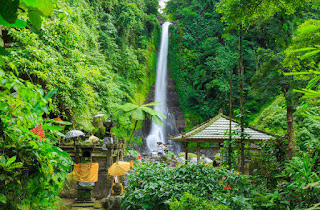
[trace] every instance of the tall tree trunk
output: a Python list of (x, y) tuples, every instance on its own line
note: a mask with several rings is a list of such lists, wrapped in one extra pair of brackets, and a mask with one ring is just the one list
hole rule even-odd
[(231, 126), (232, 122), (231, 124), (232, 120), (231, 122), (233, 116), (232, 115), (232, 82), (233, 70), (231, 67), (230, 72), (230, 92), (229, 109), (229, 137), (228, 154), (228, 165), (231, 166), (231, 157), (232, 149), (231, 145), (232, 139), (231, 133), (232, 134)]
[(244, 86), (244, 78), (243, 59), (243, 55), (242, 36), (242, 24), (240, 24), (239, 31), (239, 71), (241, 79), (240, 90), (240, 112), (241, 116), (240, 120), (241, 134), (241, 146), (240, 167), (240, 171), (243, 172), (244, 172), (244, 159), (245, 161), (244, 154), (244, 114), (243, 116), (244, 108), (244, 90), (243, 92)]
[(292, 157), (295, 145), (294, 140), (294, 134), (293, 119), (293, 115), (294, 109), (291, 103), (289, 102), (288, 101), (287, 108), (287, 126), (288, 144), (287, 157), (290, 161), (292, 158)]

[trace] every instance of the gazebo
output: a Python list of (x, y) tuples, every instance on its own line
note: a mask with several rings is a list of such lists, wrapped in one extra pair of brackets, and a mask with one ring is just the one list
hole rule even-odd
[[(187, 163), (188, 157), (188, 149), (197, 149), (197, 163), (200, 159), (200, 149), (212, 149), (212, 147), (201, 147), (200, 143), (209, 142), (222, 143), (227, 140), (229, 140), (229, 127), (230, 121), (228, 117), (220, 113), (218, 115), (186, 132), (182, 133), (178, 135), (169, 137), (169, 139), (178, 142), (185, 142), (185, 158)], [(268, 140), (275, 137), (274, 135), (257, 129), (250, 126), (244, 129), (245, 137), (245, 141), (248, 141), (252, 143), (259, 141)], [(237, 140), (241, 140), (240, 129), (240, 123), (231, 118), (231, 133), (238, 133), (238, 135), (234, 135), (233, 139)], [(198, 147), (188, 147), (188, 142), (196, 142)]]

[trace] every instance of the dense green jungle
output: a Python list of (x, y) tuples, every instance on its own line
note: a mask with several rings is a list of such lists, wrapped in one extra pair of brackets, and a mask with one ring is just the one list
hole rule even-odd
[[(61, 150), (57, 145), (65, 130), (78, 129), (93, 134), (99, 133), (99, 126), (93, 119), (94, 115), (101, 114), (115, 122), (112, 134), (121, 138), (141, 144), (141, 137), (132, 135), (136, 129), (141, 129), (146, 114), (153, 120), (159, 119), (154, 112), (145, 109), (144, 103), (155, 80), (157, 60), (157, 51), (160, 44), (161, 24), (164, 20), (172, 22), (170, 29), (168, 68), (178, 94), (179, 103), (184, 115), (187, 130), (217, 115), (221, 108), (225, 115), (230, 116), (241, 122), (241, 128), (249, 126), (274, 134), (277, 138), (260, 144), (261, 153), (246, 154), (235, 141), (227, 141), (224, 145), (234, 149), (223, 148), (227, 161), (221, 163), (222, 168), (214, 169), (203, 165), (187, 166), (170, 170), (161, 165), (142, 165), (129, 180), (135, 184), (127, 188), (123, 205), (129, 209), (151, 209), (157, 205), (161, 209), (188, 209), (189, 204), (194, 209), (317, 209), (320, 204), (320, 156), (320, 111), (319, 107), (320, 53), (320, 1), (314, 0), (169, 0), (161, 14), (158, 0), (0, 0), (0, 209), (53, 209), (58, 205), (59, 195), (72, 164), (69, 154)], [(249, 158), (255, 169), (248, 176), (238, 172), (238, 156)], [(202, 180), (192, 185), (194, 173), (203, 180), (210, 177), (215, 186), (203, 189), (197, 186), (206, 185)], [(130, 111), (142, 106), (146, 113), (138, 112), (129, 117), (118, 110)], [(183, 183), (180, 187), (173, 187), (171, 177), (178, 177)], [(153, 176), (168, 190), (161, 192), (162, 186), (156, 189)], [(40, 125), (46, 133), (36, 135), (33, 129)], [(60, 118), (59, 127), (53, 118)], [(214, 192), (218, 186), (224, 187), (218, 192)], [(144, 185), (140, 184), (140, 179), (146, 179)], [(153, 200), (147, 197), (154, 192)]]

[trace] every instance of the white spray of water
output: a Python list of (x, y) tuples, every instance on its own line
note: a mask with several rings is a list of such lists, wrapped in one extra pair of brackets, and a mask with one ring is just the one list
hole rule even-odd
[[(154, 101), (157, 102), (161, 106), (155, 106), (154, 109), (161, 112), (165, 115), (167, 115), (167, 107), (166, 103), (167, 97), (167, 66), (168, 44), (168, 33), (169, 27), (171, 23), (165, 22), (162, 26), (162, 32), (161, 39), (159, 56), (157, 64), (156, 80), (155, 87), (155, 96)], [(165, 143), (166, 137), (166, 133), (165, 129), (166, 125), (166, 120), (162, 118), (163, 124), (160, 126), (152, 122), (151, 129), (149, 134), (147, 138), (147, 144), (150, 151), (153, 151), (159, 149), (157, 146), (157, 142)]]

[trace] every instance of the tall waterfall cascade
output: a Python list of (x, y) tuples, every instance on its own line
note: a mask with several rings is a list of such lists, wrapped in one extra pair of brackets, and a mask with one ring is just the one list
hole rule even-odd
[(165, 22), (162, 26), (162, 30), (160, 48), (158, 60), (157, 65), (156, 77), (155, 88), (155, 94), (154, 101), (160, 106), (155, 106), (154, 109), (163, 113), (168, 119), (162, 119), (163, 124), (160, 126), (152, 122), (151, 127), (149, 134), (146, 139), (148, 147), (150, 151), (155, 151), (159, 149), (158, 144), (159, 142), (163, 143), (167, 143), (167, 128), (169, 123), (172, 128), (172, 120), (169, 120), (172, 118), (170, 113), (168, 113), (167, 103), (167, 66), (168, 46), (169, 30), (170, 22)]

